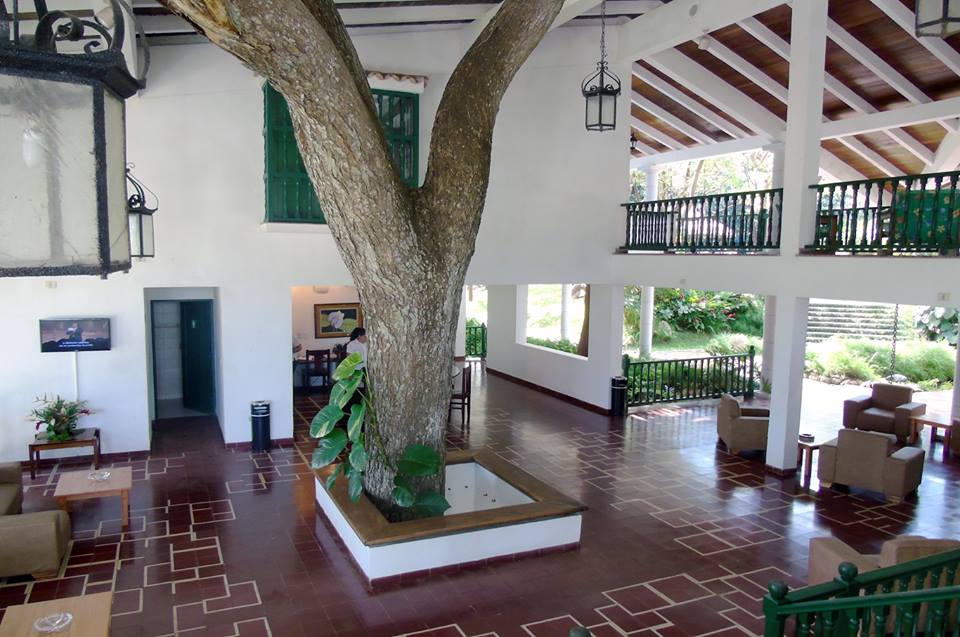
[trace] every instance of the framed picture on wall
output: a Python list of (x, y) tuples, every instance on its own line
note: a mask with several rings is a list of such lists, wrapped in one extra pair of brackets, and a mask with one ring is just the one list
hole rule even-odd
[(315, 338), (337, 338), (348, 337), (354, 328), (364, 326), (362, 309), (359, 303), (335, 303), (331, 304), (314, 304)]

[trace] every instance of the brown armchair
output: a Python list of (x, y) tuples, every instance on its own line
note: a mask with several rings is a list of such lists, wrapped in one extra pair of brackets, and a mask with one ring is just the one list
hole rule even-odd
[(723, 394), (720, 399), (717, 417), (717, 431), (719, 440), (725, 445), (729, 453), (735, 455), (744, 450), (766, 449), (769, 420), (769, 409), (742, 407), (738, 401), (728, 394)]
[(38, 579), (55, 576), (58, 572), (69, 543), (71, 533), (69, 516), (64, 511), (56, 510), (22, 514), (23, 489), (22, 484), (22, 470), (19, 463), (0, 464), (0, 577), (31, 574)]
[(808, 571), (807, 584), (811, 586), (832, 581), (838, 576), (839, 565), (844, 562), (849, 562), (857, 566), (860, 573), (896, 565), (906, 562), (942, 552), (960, 548), (960, 541), (949, 539), (930, 539), (920, 536), (903, 536), (884, 542), (880, 554), (862, 554), (835, 537), (811, 538), (809, 545)]
[(843, 419), (843, 427), (889, 434), (894, 434), (901, 443), (906, 442), (911, 432), (911, 419), (926, 412), (926, 406), (921, 403), (912, 402), (913, 390), (907, 386), (878, 383), (873, 385), (871, 395), (849, 399), (844, 402)]
[(905, 447), (895, 451), (896, 439), (894, 435), (850, 429), (843, 429), (838, 432), (838, 437), (821, 445), (818, 466), (818, 477), (822, 487), (829, 488), (835, 483), (882, 493), (890, 502), (898, 502), (908, 494), (916, 490), (921, 483), (924, 464), (924, 450), (919, 448)]

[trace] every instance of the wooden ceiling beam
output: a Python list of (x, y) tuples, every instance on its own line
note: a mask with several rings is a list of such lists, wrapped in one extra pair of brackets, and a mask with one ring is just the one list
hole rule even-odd
[(912, 105), (892, 110), (827, 122), (822, 125), (822, 134), (824, 138), (832, 138), (885, 130), (935, 121), (950, 121), (960, 116), (960, 97), (954, 97), (938, 101)]
[(631, 96), (631, 102), (635, 105), (661, 120), (690, 138), (704, 144), (710, 144), (715, 143), (714, 139), (653, 102), (636, 91), (632, 91)]
[(667, 134), (644, 121), (634, 116), (633, 115), (631, 122), (632, 127), (636, 129), (640, 132), (662, 144), (672, 150), (679, 150), (687, 147), (677, 140)]
[(960, 54), (942, 38), (930, 37), (917, 38), (915, 34), (915, 13), (902, 4), (899, 0), (871, 0), (874, 4), (905, 31), (911, 35), (917, 42), (940, 60), (943, 64), (960, 77)]

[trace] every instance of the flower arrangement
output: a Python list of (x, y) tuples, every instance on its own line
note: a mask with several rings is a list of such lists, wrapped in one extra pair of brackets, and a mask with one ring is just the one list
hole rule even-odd
[(74, 435), (74, 431), (81, 416), (92, 414), (85, 401), (68, 401), (59, 396), (52, 398), (44, 396), (36, 399), (39, 406), (30, 412), (30, 418), (35, 421), (37, 431), (41, 426), (46, 425), (47, 439), (52, 442), (60, 442), (72, 439)]

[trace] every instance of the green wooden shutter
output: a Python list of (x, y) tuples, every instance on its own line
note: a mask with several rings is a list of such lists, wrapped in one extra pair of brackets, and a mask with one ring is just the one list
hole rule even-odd
[[(268, 84), (264, 84), (264, 113), (266, 216), (267, 222), (326, 223), (311, 181), (303, 164), (294, 135), (292, 123), (284, 98)], [(373, 90), (375, 104), (394, 161), (404, 181), (413, 188), (419, 186), (419, 166), (418, 153), (419, 131), (418, 95), (393, 91)]]

